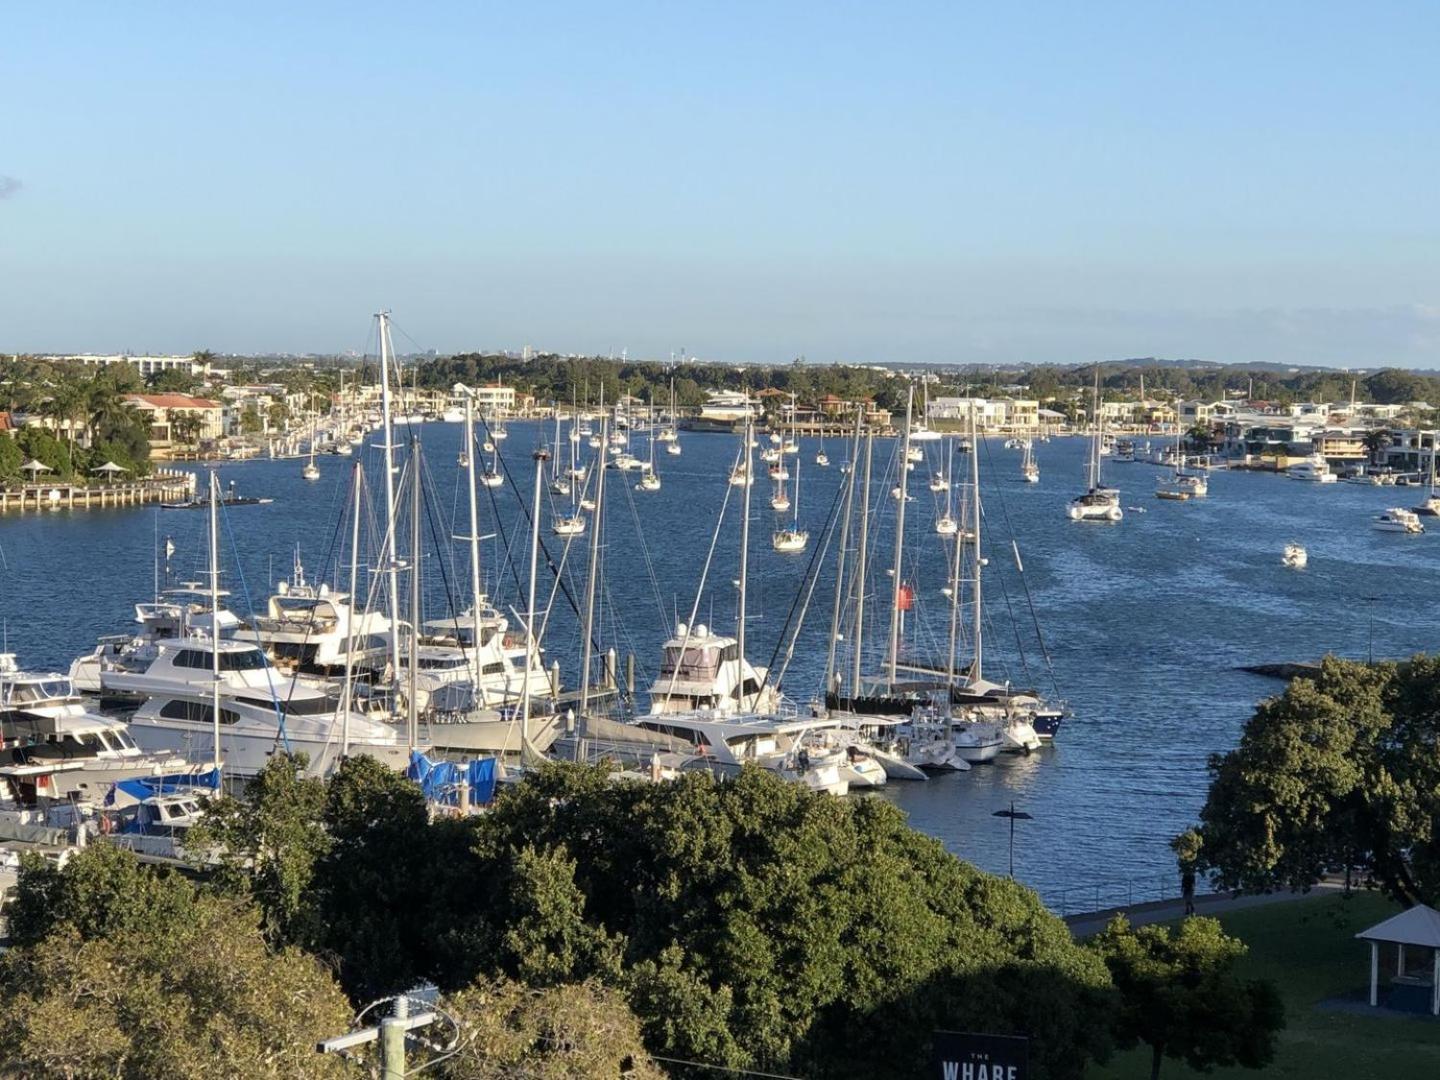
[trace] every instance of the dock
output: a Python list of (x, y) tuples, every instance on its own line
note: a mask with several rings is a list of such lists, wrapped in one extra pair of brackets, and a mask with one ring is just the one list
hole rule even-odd
[(27, 484), (0, 488), (0, 513), (36, 511), (118, 508), (187, 500), (193, 496), (195, 489), (195, 473), (159, 470), (152, 477), (117, 483), (86, 484), (67, 481)]

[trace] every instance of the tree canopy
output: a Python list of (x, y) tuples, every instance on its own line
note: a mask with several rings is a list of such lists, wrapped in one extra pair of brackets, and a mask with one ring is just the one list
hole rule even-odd
[(1440, 902), (1440, 760), (1434, 751), (1440, 736), (1440, 657), (1418, 656), (1404, 663), (1361, 664), (1327, 657), (1315, 678), (1295, 679), (1281, 696), (1263, 702), (1247, 723), (1237, 749), (1210, 759), (1211, 785), (1201, 816), (1199, 863), (1220, 888), (1265, 891), (1278, 888), (1308, 888), (1329, 872), (1354, 871), (1405, 904)]
[(1217, 1065), (1266, 1066), (1274, 1055), (1276, 1033), (1284, 1026), (1284, 1007), (1275, 988), (1268, 982), (1240, 979), (1232, 967), (1247, 951), (1242, 941), (1225, 935), (1217, 919), (1193, 917), (1182, 921), (1177, 931), (1159, 925), (1132, 929), (1124, 916), (1117, 916), (1091, 944), (1104, 959), (1121, 999), (1114, 1026), (1123, 1045), (1145, 1042), (1152, 1050), (1151, 1080), (1158, 1080), (1163, 1058), (1182, 1059), (1197, 1070), (1206, 1071)]

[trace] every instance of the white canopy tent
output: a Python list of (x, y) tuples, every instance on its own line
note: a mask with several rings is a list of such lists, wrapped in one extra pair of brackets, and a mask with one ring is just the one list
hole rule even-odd
[[(1440, 912), (1425, 905), (1417, 905), (1356, 935), (1357, 939), (1369, 941), (1371, 946), (1371, 963), (1369, 1004), (1373, 1007), (1379, 1005), (1380, 944), (1396, 945), (1396, 973), (1392, 985), (1429, 986), (1430, 1014), (1440, 1016)], [(1422, 973), (1406, 974), (1406, 947), (1431, 950), (1431, 968), (1428, 978)]]

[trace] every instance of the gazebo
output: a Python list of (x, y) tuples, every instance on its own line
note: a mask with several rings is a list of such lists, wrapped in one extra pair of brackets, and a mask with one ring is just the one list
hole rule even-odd
[(106, 475), (108, 477), (128, 472), (129, 470), (111, 461), (107, 461), (100, 466), (93, 468), (92, 472)]
[[(1357, 939), (1370, 941), (1371, 954), (1369, 1005), (1379, 1006), (1380, 947), (1383, 943), (1396, 945), (1396, 963), (1387, 1003), (1391, 1008), (1440, 1016), (1440, 912), (1426, 905), (1417, 905), (1356, 935)], [(1413, 973), (1407, 972), (1407, 949), (1429, 950), (1431, 962), (1428, 971), (1423, 964)]]
[(51, 467), (35, 459), (31, 459), (21, 466), (22, 470), (30, 472), (32, 476), (32, 483), (36, 479), (41, 472), (50, 472), (54, 470)]

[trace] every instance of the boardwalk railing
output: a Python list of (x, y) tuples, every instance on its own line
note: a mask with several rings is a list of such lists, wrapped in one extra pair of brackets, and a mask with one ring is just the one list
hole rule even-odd
[(189, 499), (195, 489), (195, 474), (181, 471), (156, 470), (150, 477), (123, 481), (86, 483), (58, 479), (47, 482), (34, 482), (0, 488), (0, 512), (54, 509), (84, 509), (129, 506)]
[(1174, 899), (1182, 894), (1178, 872), (1075, 885), (1053, 890), (1041, 890), (1041, 898), (1049, 909), (1060, 916), (1106, 911), (1145, 902)]

